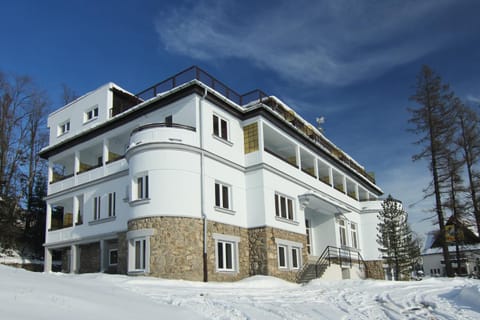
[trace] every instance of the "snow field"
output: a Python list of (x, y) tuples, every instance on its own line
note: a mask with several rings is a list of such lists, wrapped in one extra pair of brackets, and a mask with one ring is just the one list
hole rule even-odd
[(0, 319), (70, 319), (137, 319), (154, 315), (159, 319), (322, 319), (480, 319), (480, 280), (458, 278), (452, 279), (435, 278), (416, 282), (395, 282), (368, 280), (322, 281), (316, 280), (304, 286), (291, 283), (271, 277), (257, 276), (233, 283), (208, 283), (117, 275), (95, 274), (72, 275), (68, 274), (44, 274), (0, 266)]

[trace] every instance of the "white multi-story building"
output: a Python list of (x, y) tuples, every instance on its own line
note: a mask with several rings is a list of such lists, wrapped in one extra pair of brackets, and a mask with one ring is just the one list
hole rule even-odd
[(381, 208), (381, 190), (361, 166), (280, 100), (256, 90), (241, 96), (197, 67), (192, 67), (136, 95), (131, 94), (111, 82), (77, 99), (51, 114), (48, 119), (50, 134), (49, 145), (40, 152), (48, 161), (47, 230), (45, 244), (45, 270), (52, 270), (52, 256), (61, 255), (64, 270), (72, 272), (109, 272), (127, 274), (145, 274), (162, 277), (198, 280), (234, 280), (257, 274), (272, 275), (293, 281), (313, 264), (328, 264), (321, 272), (331, 277), (364, 277), (366, 267), (371, 277), (376, 269), (382, 270), (376, 239), (377, 214)]

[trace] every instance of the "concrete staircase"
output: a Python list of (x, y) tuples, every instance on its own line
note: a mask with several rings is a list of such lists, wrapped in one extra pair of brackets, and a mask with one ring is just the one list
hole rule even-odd
[(297, 276), (297, 283), (307, 283), (312, 280), (317, 278), (321, 278), (323, 274), (328, 267), (328, 264), (318, 265), (309, 262), (305, 264), (305, 265), (302, 269)]

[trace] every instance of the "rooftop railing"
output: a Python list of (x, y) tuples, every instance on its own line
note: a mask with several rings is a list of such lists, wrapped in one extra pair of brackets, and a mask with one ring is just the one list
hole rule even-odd
[(300, 131), (305, 133), (313, 142), (322, 146), (336, 158), (346, 165), (365, 177), (366, 179), (375, 184), (375, 180), (374, 176), (349, 158), (338, 148), (313, 131), (310, 125), (306, 125), (296, 117), (293, 111), (284, 108), (262, 91), (258, 89), (248, 92), (242, 95), (238, 93), (197, 66), (192, 66), (167, 79), (160, 82), (136, 94), (136, 97), (144, 101), (152, 98), (158, 95), (195, 79), (201, 82), (220, 93), (228, 99), (241, 106), (245, 106), (253, 102), (260, 102), (269, 107)]
[(269, 97), (262, 91), (257, 89), (246, 93), (242, 95), (215, 78), (205, 71), (196, 66), (188, 68), (167, 79), (160, 82), (135, 95), (142, 100), (147, 100), (152, 98), (163, 92), (168, 91), (183, 84), (195, 79), (200, 81), (206, 85), (220, 93), (230, 100), (241, 106), (246, 105), (254, 101), (260, 101), (263, 99)]

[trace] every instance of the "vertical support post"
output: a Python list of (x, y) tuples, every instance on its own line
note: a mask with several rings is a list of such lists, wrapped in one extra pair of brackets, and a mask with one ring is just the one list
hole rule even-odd
[(44, 272), (51, 272), (52, 270), (52, 254), (50, 249), (46, 247), (44, 249), (45, 253), (44, 254)]
[(77, 273), (78, 271), (78, 266), (77, 268), (78, 262), (78, 245), (71, 245), (70, 250), (70, 273)]
[(106, 261), (105, 254), (105, 240), (101, 239), (103, 240), (100, 240), (100, 272), (104, 272), (105, 270), (105, 259)]

